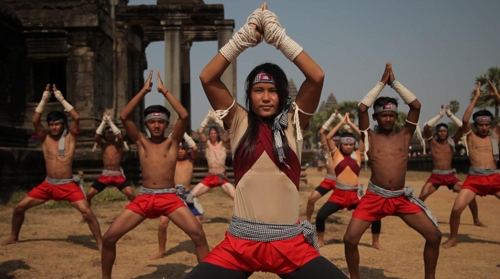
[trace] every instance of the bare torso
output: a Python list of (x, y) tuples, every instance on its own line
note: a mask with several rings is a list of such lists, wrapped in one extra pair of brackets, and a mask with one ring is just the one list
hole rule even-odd
[(104, 169), (109, 170), (114, 170), (119, 171), (121, 167), (120, 166), (123, 154), (123, 145), (116, 142), (108, 143), (107, 142), (101, 146), (102, 151), (103, 155), (103, 159)]
[(212, 144), (209, 139), (206, 143), (206, 157), (208, 165), (209, 171), (211, 173), (223, 173), (226, 169), (225, 165), (227, 152), (225, 147), (222, 141)]
[(152, 142), (141, 133), (141, 137), (137, 143), (138, 150), (142, 172), (142, 183), (144, 187), (156, 189), (171, 188), (175, 186), (174, 179), (174, 175), (177, 158), (177, 148), (171, 147), (171, 139), (166, 139), (162, 142), (157, 144)]
[[(497, 169), (496, 163), (493, 156), (492, 145), (490, 135), (483, 138), (478, 136), (472, 131), (467, 137), (467, 142), (469, 149), (469, 154), (470, 164), (472, 167), (476, 167), (493, 169)], [(500, 136), (497, 129), (494, 129), (492, 132), (494, 133), (498, 143), (498, 139), (500, 139)]]
[(175, 179), (175, 184), (181, 184), (185, 186), (186, 190), (190, 190), (190, 186), (191, 182), (193, 169), (194, 165), (192, 160), (190, 159), (186, 159), (184, 160), (177, 160), (174, 181)]
[(69, 132), (65, 138), (65, 157), (60, 157), (58, 154), (58, 147), (59, 141), (52, 138), (48, 135), (46, 136), (42, 146), (45, 161), (46, 169), (47, 176), (52, 178), (59, 179), (65, 179), (72, 178), (72, 165), (76, 143), (76, 138), (73, 134)]
[(431, 157), (432, 155), (433, 167), (434, 169), (445, 170), (451, 170), (452, 168), (453, 147), (449, 144), (447, 140), (441, 142), (437, 140), (433, 137), (430, 141)]
[(394, 133), (389, 135), (377, 134), (370, 130), (369, 133), (369, 146), (368, 155), (372, 172), (370, 180), (376, 185), (385, 189), (394, 190), (400, 189), (404, 187), (407, 167), (409, 142), (406, 138), (403, 130), (398, 133)]

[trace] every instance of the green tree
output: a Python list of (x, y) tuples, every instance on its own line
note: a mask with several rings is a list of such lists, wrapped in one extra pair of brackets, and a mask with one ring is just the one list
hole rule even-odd
[(455, 115), (459, 110), (460, 106), (459, 102), (456, 100), (452, 100), (449, 105), (451, 113)]
[[(487, 88), (488, 84), (487, 79), (493, 82), (497, 88), (500, 88), (500, 67), (491, 67), (483, 74), (476, 78), (476, 83), (481, 81), (481, 94), (476, 104), (477, 108), (485, 109), (488, 107), (494, 107), (494, 112), (495, 120), (499, 115), (499, 104), (491, 97)], [(471, 101), (474, 97), (475, 93), (474, 94), (474, 90), (471, 94)]]

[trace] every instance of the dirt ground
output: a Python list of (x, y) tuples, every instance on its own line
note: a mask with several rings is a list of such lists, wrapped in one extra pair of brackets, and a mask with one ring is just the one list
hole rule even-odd
[[(36, 208), (27, 212), (25, 222), (20, 235), (20, 243), (0, 248), (0, 278), (100, 278), (100, 257), (93, 239), (87, 226), (79, 223), (81, 217), (76, 210), (69, 208), (58, 208), (52, 209)], [(459, 246), (449, 249), (441, 249), (436, 278), (444, 279), (471, 278), (500, 278), (500, 220), (498, 216), (500, 201), (493, 196), (478, 198), (480, 219), (489, 227), (483, 228), (473, 226), (470, 211), (464, 211), (459, 237)], [(167, 251), (164, 258), (157, 260), (149, 260), (150, 256), (157, 252), (157, 220), (147, 220), (119, 240), (117, 248), (117, 257), (113, 272), (115, 278), (158, 279), (171, 278), (182, 278), (196, 263), (193, 244), (185, 234), (173, 225), (168, 227)], [(395, 216), (383, 219), (381, 242), (387, 251), (379, 251), (369, 247), (371, 236), (368, 229), (361, 241), (360, 248), (362, 278), (375, 279), (384, 279), (423, 278), (423, 260), (422, 256), (424, 239)], [(215, 190), (199, 198), (205, 209), (205, 213), (203, 225), (210, 247), (217, 245), (223, 238), (232, 214), (232, 201), (219, 190)], [(320, 249), (322, 254), (347, 273), (342, 237), (352, 213), (344, 210), (329, 217), (325, 236), (326, 246)], [(444, 242), (449, 236), (448, 218), (456, 195), (442, 187), (428, 199), (427, 204), (439, 220)], [(93, 207), (104, 234), (112, 221), (123, 209), (127, 202), (115, 202)], [(305, 220), (305, 212), (307, 199), (310, 193), (323, 178), (325, 173), (311, 168), (308, 171), (309, 186), (301, 189), (301, 218)], [(12, 207), (0, 207), (0, 239), (5, 239), (10, 231)], [(430, 173), (408, 172), (407, 177), (407, 184), (413, 186), (417, 195)], [(250, 278), (278, 278), (275, 274), (255, 273)], [(362, 171), (360, 182), (367, 186), (369, 171)], [(327, 199), (328, 195), (317, 201), (315, 213)], [(463, 180), (465, 175), (458, 175)], [(114, 188), (105, 191), (116, 191)]]

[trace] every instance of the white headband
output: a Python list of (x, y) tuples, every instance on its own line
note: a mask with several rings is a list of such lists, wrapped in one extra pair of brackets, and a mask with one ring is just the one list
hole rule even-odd
[(374, 108), (374, 113), (377, 114), (383, 111), (392, 111), (397, 113), (397, 105), (396, 105), (392, 103), (388, 103), (384, 105), (376, 106)]
[(340, 139), (340, 143), (343, 144), (354, 144), (356, 141), (357, 140), (353, 137), (341, 137)]
[(474, 122), (476, 123), (485, 122), (492, 122), (492, 120), (490, 116), (478, 116), (474, 118)]
[(169, 122), (169, 118), (167, 114), (160, 112), (152, 112), (146, 116), (144, 121), (146, 122), (152, 119), (161, 119), (167, 122)]
[(252, 85), (258, 83), (275, 83), (274, 80), (273, 76), (267, 73), (260, 73), (256, 75), (253, 82), (252, 81)]

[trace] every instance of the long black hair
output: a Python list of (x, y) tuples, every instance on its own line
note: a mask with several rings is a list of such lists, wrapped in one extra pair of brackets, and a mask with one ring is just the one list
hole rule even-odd
[[(289, 96), (288, 85), (288, 80), (286, 75), (282, 69), (278, 65), (271, 63), (265, 63), (255, 67), (248, 75), (245, 82), (246, 102), (246, 107), (248, 111), (248, 127), (239, 144), (238, 148), (243, 147), (243, 156), (250, 156), (255, 151), (255, 145), (259, 132), (259, 122), (264, 122), (270, 127), (272, 127), (276, 115), (265, 119), (260, 118), (251, 108), (251, 94), (254, 78), (260, 73), (265, 73), (270, 74), (273, 78), (279, 100), (277, 114), (281, 113), (285, 107)], [(289, 148), (289, 144), (286, 135), (281, 135), (283, 146), (284, 155), (288, 154)], [(277, 150), (275, 146), (274, 137), (272, 137), (273, 141), (273, 152), (276, 158), (279, 158)]]

